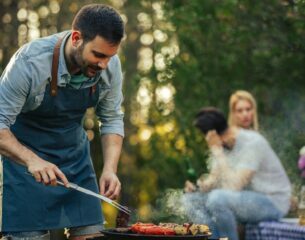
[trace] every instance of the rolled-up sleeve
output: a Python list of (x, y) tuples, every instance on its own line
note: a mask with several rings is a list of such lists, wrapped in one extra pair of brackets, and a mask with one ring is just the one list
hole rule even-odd
[(96, 109), (96, 114), (102, 124), (100, 129), (101, 135), (108, 134), (116, 134), (120, 135), (124, 138), (124, 126), (123, 119), (124, 115), (121, 108), (122, 102), (123, 102), (122, 85), (123, 78), (121, 69), (121, 65), (118, 57), (116, 57), (113, 68), (111, 70), (111, 87), (107, 93), (99, 102)]
[(6, 129), (10, 127), (15, 121), (17, 116), (20, 112), (26, 100), (27, 96), (29, 92), (31, 79), (31, 72), (30, 65), (25, 61), (27, 60), (20, 55), (14, 55), (11, 59), (9, 63), (3, 73), (0, 79), (0, 129)]

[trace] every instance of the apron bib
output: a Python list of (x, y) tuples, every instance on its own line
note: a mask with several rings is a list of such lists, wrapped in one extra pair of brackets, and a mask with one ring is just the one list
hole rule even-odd
[[(19, 141), (42, 158), (57, 165), (70, 181), (95, 192), (99, 192), (95, 174), (90, 154), (90, 148), (88, 139), (82, 125), (82, 120), (87, 108), (96, 106), (98, 101), (100, 88), (98, 83), (95, 88), (76, 89), (65, 87), (56, 89), (56, 95), (50, 96), (52, 83), (47, 85), (43, 101), (37, 109), (26, 113), (19, 114), (14, 125), (10, 129)], [(36, 182), (34, 178), (26, 174), (26, 168), (3, 156), (3, 199), (2, 232), (44, 230), (71, 227), (83, 226), (103, 223), (101, 204), (100, 200), (76, 191), (59, 186), (55, 187), (47, 186)]]

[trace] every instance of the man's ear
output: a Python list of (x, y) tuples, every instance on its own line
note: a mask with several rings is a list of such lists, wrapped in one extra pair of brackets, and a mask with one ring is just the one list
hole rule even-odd
[(80, 46), (78, 45), (82, 44), (83, 39), (82, 38), (81, 32), (76, 30), (72, 30), (71, 35), (72, 46), (75, 47)]

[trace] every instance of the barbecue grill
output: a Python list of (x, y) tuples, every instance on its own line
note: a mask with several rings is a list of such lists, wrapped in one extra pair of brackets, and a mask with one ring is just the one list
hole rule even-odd
[[(119, 211), (119, 212), (116, 219), (116, 228), (106, 229), (102, 231), (103, 236), (88, 238), (86, 239), (89, 240), (208, 240), (211, 235), (211, 233), (201, 234), (191, 235), (193, 234), (179, 235), (151, 235), (139, 233), (136, 233), (130, 230), (130, 227), (128, 227), (127, 228), (130, 215), (125, 212)], [(139, 224), (144, 224), (145, 226), (145, 223), (137, 223), (131, 226), (133, 226)], [(125, 208), (128, 210), (130, 209)]]
[(118, 232), (114, 229), (106, 229), (108, 230), (103, 230), (102, 232), (105, 236), (101, 236), (92, 238), (88, 238), (87, 240), (134, 240), (132, 239), (141, 240), (190, 240), (206, 240), (208, 239), (210, 235), (205, 234), (195, 235), (146, 235), (142, 234), (126, 233), (120, 233)]

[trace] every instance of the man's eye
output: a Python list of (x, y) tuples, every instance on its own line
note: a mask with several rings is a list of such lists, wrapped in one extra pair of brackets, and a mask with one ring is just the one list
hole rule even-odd
[(106, 55), (99, 53), (93, 52), (93, 55), (98, 58), (103, 58), (103, 59), (107, 57)]

